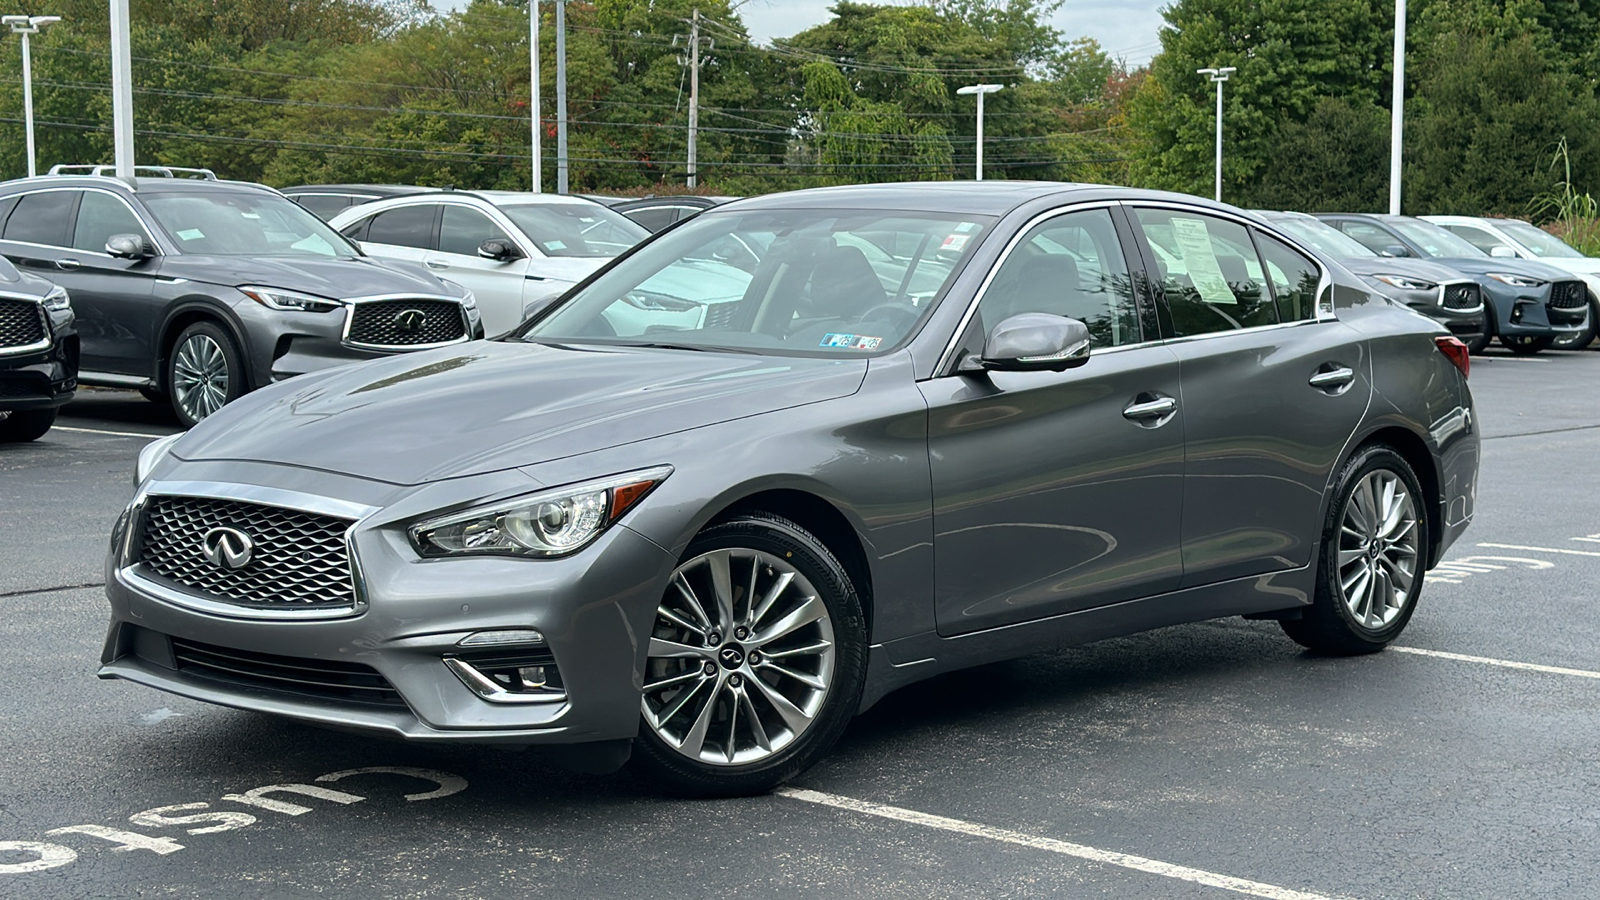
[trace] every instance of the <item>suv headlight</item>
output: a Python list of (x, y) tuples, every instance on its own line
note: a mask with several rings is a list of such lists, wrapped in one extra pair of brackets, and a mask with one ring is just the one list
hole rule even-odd
[(1507, 273), (1486, 273), (1486, 276), (1511, 286), (1522, 288), (1532, 288), (1541, 286), (1547, 282), (1536, 278)]
[(187, 432), (179, 432), (153, 441), (143, 447), (138, 454), (135, 473), (135, 487), (143, 483), (157, 464), (169, 454), (171, 447)]
[(414, 548), (425, 557), (488, 555), (552, 558), (573, 554), (597, 539), (605, 530), (672, 473), (672, 468), (665, 465), (511, 499), (483, 507), (419, 522), (408, 530)]
[(43, 299), (42, 303), (45, 310), (50, 311), (65, 311), (71, 308), (70, 298), (68, 292), (60, 286), (54, 286)]
[(1416, 291), (1427, 291), (1436, 289), (1438, 285), (1435, 283), (1398, 275), (1384, 274), (1370, 276), (1375, 280), (1403, 290)]
[(247, 296), (266, 307), (281, 311), (327, 312), (338, 309), (342, 304), (338, 301), (303, 293), (273, 288), (254, 286), (243, 286), (238, 289)]

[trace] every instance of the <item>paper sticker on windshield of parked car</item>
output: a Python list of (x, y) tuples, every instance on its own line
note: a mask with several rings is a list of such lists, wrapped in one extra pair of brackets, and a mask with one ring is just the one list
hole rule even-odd
[(971, 236), (967, 234), (952, 233), (946, 237), (940, 246), (939, 250), (959, 253), (964, 249)]
[(831, 333), (824, 335), (820, 347), (860, 350), (877, 350), (881, 345), (882, 341), (881, 337), (846, 334)]
[(1176, 247), (1182, 258), (1186, 271), (1195, 289), (1206, 303), (1232, 305), (1238, 302), (1221, 270), (1207, 227), (1203, 220), (1173, 216), (1170, 220)]

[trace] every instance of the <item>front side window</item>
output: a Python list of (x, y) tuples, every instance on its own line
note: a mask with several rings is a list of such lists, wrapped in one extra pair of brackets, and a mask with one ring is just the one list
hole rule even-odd
[(86, 191), (80, 204), (74, 231), (72, 246), (76, 249), (104, 254), (108, 240), (115, 235), (130, 234), (146, 237), (144, 228), (130, 208), (122, 201), (111, 195), (95, 191)]
[(1509, 247), (1510, 245), (1484, 229), (1464, 225), (1452, 224), (1445, 227), (1448, 231), (1465, 240), (1485, 254), (1492, 254), (1493, 250), (1500, 247)]
[(1403, 247), (1397, 239), (1382, 229), (1366, 223), (1339, 220), (1336, 224), (1339, 230), (1375, 253), (1385, 255), (1402, 255), (1390, 253), (1395, 247)]
[(928, 313), (992, 222), (992, 218), (887, 211), (810, 209), (699, 215), (623, 260), (523, 333), (522, 340), (666, 345), (820, 357), (875, 355), (898, 346)]
[(982, 333), (1006, 318), (1023, 313), (1044, 313), (1077, 319), (1087, 324), (1095, 347), (1109, 347), (1138, 342), (1141, 335), (1129, 271), (1109, 210), (1096, 209), (1062, 215), (1034, 227), (1012, 250), (988, 286), (977, 309)]
[(254, 191), (243, 192), (199, 191), (162, 192), (143, 195), (145, 207), (184, 253), (212, 255), (332, 258), (360, 255), (341, 235), (302, 207), (282, 196)]
[(486, 215), (479, 210), (451, 204), (445, 204), (441, 217), (438, 247), (440, 252), (472, 256), (476, 256), (480, 245), (487, 240), (499, 240), (515, 246), (506, 234)]
[(1290, 216), (1270, 216), (1269, 221), (1280, 230), (1296, 238), (1304, 244), (1331, 256), (1340, 257), (1367, 258), (1377, 256), (1377, 252), (1324, 222), (1310, 217)]
[(1189, 336), (1275, 324), (1280, 320), (1249, 233), (1243, 225), (1195, 212), (1144, 208), (1134, 211), (1155, 259), (1157, 282), (1161, 285), (1176, 336)]
[(651, 234), (643, 226), (608, 208), (594, 203), (573, 204), (509, 204), (500, 206), (501, 211), (548, 257), (611, 257), (619, 255)]
[(385, 210), (372, 217), (363, 239), (368, 242), (427, 250), (434, 249), (433, 229), (435, 217), (439, 209), (439, 204), (416, 204)]
[(1438, 258), (1474, 258), (1488, 255), (1463, 239), (1432, 223), (1419, 220), (1400, 219), (1393, 222), (1395, 229), (1421, 248), (1426, 256)]
[(68, 244), (67, 228), (73, 204), (81, 192), (75, 191), (59, 190), (40, 192), (23, 196), (7, 219), (3, 235), (3, 240), (25, 242), (62, 248)]

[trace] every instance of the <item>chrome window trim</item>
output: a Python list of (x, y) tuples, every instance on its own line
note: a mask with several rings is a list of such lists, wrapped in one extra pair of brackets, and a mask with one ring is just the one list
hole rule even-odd
[(48, 313), (44, 309), (42, 298), (33, 296), (0, 291), (0, 299), (15, 300), (29, 302), (34, 305), (40, 317), (44, 338), (40, 341), (32, 344), (16, 346), (0, 346), (0, 356), (15, 356), (47, 350), (54, 344)]
[[(126, 586), (167, 604), (223, 618), (286, 621), (326, 620), (348, 618), (363, 614), (368, 607), (366, 581), (354, 541), (355, 531), (380, 508), (317, 495), (256, 485), (201, 481), (163, 481), (144, 484), (130, 505), (122, 546), (117, 549), (118, 564), (115, 575)], [(308, 609), (277, 609), (242, 606), (212, 599), (155, 581), (144, 574), (137, 558), (138, 546), (144, 531), (144, 511), (151, 496), (194, 497), (252, 503), (352, 520), (343, 537), (350, 562), (354, 602), (348, 606)]]
[[(20, 205), (21, 199), (37, 194), (70, 191), (86, 192), (90, 191), (110, 195), (119, 201), (131, 212), (145, 230), (145, 237), (156, 250), (158, 256), (170, 255), (167, 250), (156, 241), (154, 235), (165, 233), (158, 229), (152, 228), (149, 220), (132, 204), (117, 191), (100, 185), (76, 183), (72, 184), (43, 187), (36, 189), (19, 191), (5, 197), (16, 196)], [(51, 245), (0, 237), (7, 243), (75, 253), (85, 253), (109, 259), (115, 258), (102, 251), (84, 250), (70, 246)]]
[[(381, 352), (408, 352), (435, 349), (469, 342), (473, 338), (471, 322), (461, 298), (444, 295), (421, 293), (393, 293), (344, 299), (339, 301), (345, 308), (345, 320), (341, 330), (340, 341), (342, 345), (353, 348)], [(463, 326), (463, 336), (449, 341), (401, 346), (370, 344), (350, 340), (349, 333), (354, 319), (354, 306), (366, 303), (399, 300), (414, 300), (443, 301), (455, 304), (461, 317)]]

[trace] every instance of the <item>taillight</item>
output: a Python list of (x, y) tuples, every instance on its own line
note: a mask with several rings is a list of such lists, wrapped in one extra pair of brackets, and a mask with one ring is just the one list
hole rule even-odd
[(1434, 341), (1436, 346), (1462, 374), (1464, 378), (1469, 377), (1470, 369), (1470, 352), (1467, 346), (1460, 340), (1452, 336), (1435, 336)]

